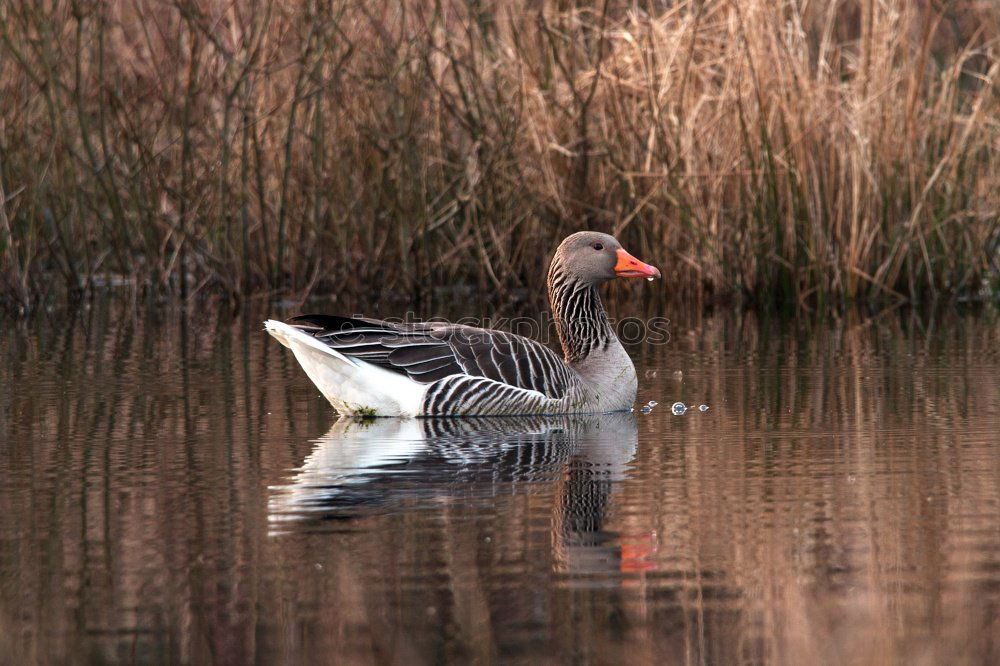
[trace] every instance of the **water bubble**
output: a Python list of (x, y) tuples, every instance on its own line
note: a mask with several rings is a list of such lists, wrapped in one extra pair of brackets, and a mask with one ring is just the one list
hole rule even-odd
[(649, 407), (654, 407), (658, 405), (658, 402), (651, 400), (647, 403)]
[(674, 415), (683, 415), (687, 410), (686, 405), (682, 402), (677, 401), (671, 406), (671, 410)]
[(647, 405), (641, 408), (640, 411), (642, 414), (647, 415), (651, 413), (652, 412), (652, 408)]
[(709, 410), (709, 406), (707, 404), (703, 404), (699, 406), (699, 411), (704, 412), (708, 411)]

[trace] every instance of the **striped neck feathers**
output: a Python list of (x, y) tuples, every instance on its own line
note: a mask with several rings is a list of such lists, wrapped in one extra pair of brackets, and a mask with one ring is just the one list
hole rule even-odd
[(567, 362), (574, 363), (585, 360), (591, 353), (605, 349), (616, 337), (600, 298), (595, 284), (582, 281), (565, 270), (558, 255), (551, 264), (548, 277), (548, 296), (559, 339)]

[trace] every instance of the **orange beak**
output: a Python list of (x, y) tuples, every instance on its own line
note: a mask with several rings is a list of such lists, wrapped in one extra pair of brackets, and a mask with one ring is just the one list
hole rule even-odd
[(634, 257), (623, 249), (619, 248), (617, 252), (618, 261), (614, 268), (617, 277), (645, 277), (650, 279), (661, 277), (660, 271), (653, 266), (644, 263)]

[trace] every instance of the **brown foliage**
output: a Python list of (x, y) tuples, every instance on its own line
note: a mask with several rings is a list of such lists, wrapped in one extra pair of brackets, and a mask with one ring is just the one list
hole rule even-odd
[(8, 297), (25, 305), (58, 274), (71, 291), (119, 280), (156, 291), (218, 287), (233, 294), (335, 292), (358, 296), (376, 289), (415, 292), (429, 285), (465, 282), (500, 291), (539, 284), (542, 265), (562, 235), (585, 226), (615, 232), (639, 255), (664, 267), (667, 289), (685, 295), (741, 293), (762, 301), (923, 297), (945, 293), (978, 293), (993, 274), (998, 233), (997, 13), (983, 3), (846, 0), (825, 3), (716, 0), (550, 6), (512, 0), (472, 3), (171, 0), (110, 3), (29, 0), (0, 4), (0, 179), (7, 201), (0, 215), (0, 285)]

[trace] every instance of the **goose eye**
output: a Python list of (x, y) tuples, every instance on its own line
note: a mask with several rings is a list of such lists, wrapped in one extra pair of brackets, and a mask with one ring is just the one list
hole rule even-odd
[(599, 251), (604, 249), (604, 245), (600, 243), (596, 243), (592, 246), (595, 250)]

